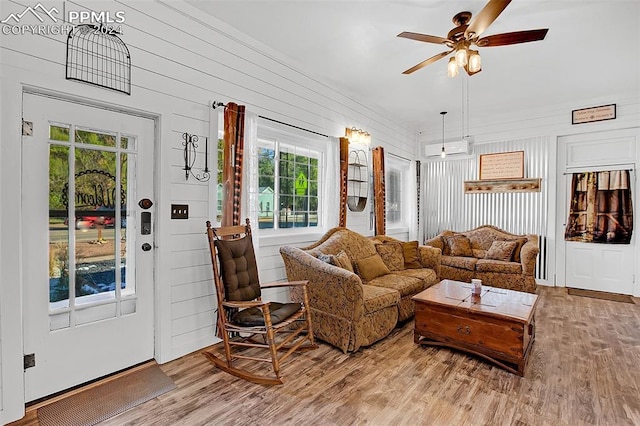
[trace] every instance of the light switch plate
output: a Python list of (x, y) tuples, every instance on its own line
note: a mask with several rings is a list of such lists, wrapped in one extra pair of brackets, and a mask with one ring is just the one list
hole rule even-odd
[(189, 206), (185, 204), (172, 204), (171, 207), (171, 219), (188, 219)]

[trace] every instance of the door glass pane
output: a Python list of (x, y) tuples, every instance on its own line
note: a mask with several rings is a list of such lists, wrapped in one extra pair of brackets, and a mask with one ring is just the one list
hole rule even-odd
[(69, 141), (69, 125), (61, 124), (55, 125), (51, 124), (50, 127), (50, 134), (49, 138), (52, 140), (61, 141)]
[(112, 133), (106, 133), (90, 130), (83, 130), (76, 127), (75, 135), (75, 139), (76, 143), (90, 144), (95, 145), (111, 147), (116, 147), (116, 134)]
[(116, 273), (116, 253), (115, 236), (119, 226), (115, 221), (116, 206), (119, 206), (119, 186), (116, 182), (116, 153), (89, 149), (76, 146), (75, 153), (75, 210), (76, 214), (75, 255), (76, 262), (75, 275), (75, 293), (78, 303), (85, 303), (96, 299), (82, 297), (101, 294), (100, 299), (115, 297), (116, 282), (120, 280)]
[(69, 179), (69, 147), (56, 145), (51, 145), (49, 153), (49, 283), (49, 300), (53, 307), (68, 307), (69, 283), (69, 249), (68, 208), (67, 210)]
[[(121, 189), (119, 201), (120, 205), (120, 243), (119, 247), (120, 251), (120, 270), (122, 295), (130, 295), (135, 293), (135, 289), (134, 268), (127, 268), (127, 264), (134, 265), (135, 250), (133, 248), (135, 244), (135, 231), (136, 227), (135, 218), (135, 203), (133, 191), (129, 190), (130, 186), (129, 183), (133, 184), (136, 179), (136, 154), (121, 153), (121, 176), (120, 181), (121, 185)], [(134, 139), (130, 137), (129, 140), (130, 145), (134, 143)]]

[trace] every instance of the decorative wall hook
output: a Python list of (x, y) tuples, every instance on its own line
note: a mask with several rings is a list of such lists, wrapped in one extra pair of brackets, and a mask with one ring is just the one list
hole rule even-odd
[(182, 134), (184, 150), (184, 167), (186, 180), (188, 180), (190, 175), (191, 175), (200, 182), (207, 182), (210, 178), (210, 172), (208, 168), (208, 136), (205, 140), (205, 166), (203, 170), (202, 175), (193, 173), (192, 168), (195, 163), (196, 159), (198, 145), (197, 144), (199, 139), (197, 135), (188, 134), (186, 132)]
[(213, 109), (216, 109), (218, 107), (226, 107), (226, 106), (223, 102), (217, 101), (213, 101), (212, 106)]

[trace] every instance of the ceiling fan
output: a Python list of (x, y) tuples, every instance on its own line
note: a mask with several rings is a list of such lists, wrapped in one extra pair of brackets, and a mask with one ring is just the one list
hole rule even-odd
[(459, 67), (464, 68), (468, 75), (473, 75), (481, 71), (481, 59), (478, 51), (471, 49), (472, 46), (483, 47), (501, 46), (543, 40), (548, 32), (548, 28), (513, 32), (492, 35), (480, 38), (481, 34), (490, 26), (509, 4), (512, 0), (490, 0), (472, 21), (472, 12), (465, 11), (457, 14), (451, 19), (456, 26), (448, 33), (447, 38), (411, 32), (402, 32), (397, 36), (404, 38), (430, 43), (446, 45), (450, 50), (438, 54), (404, 71), (403, 74), (410, 74), (447, 56), (455, 51), (454, 57), (450, 58), (448, 69), (448, 75), (454, 77), (458, 72)]

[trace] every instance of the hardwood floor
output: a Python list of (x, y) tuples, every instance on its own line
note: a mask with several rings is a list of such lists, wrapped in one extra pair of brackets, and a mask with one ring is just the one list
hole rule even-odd
[(102, 425), (242, 425), (246, 424), (321, 425), (640, 425), (640, 305), (602, 300), (568, 295), (563, 288), (539, 287), (536, 340), (523, 377), (512, 374), (472, 356), (442, 348), (419, 346), (413, 343), (413, 322), (406, 323), (381, 342), (349, 356), (323, 342), (317, 350), (293, 356), (283, 366), (285, 385), (266, 387), (245, 382), (216, 369), (198, 352), (161, 366), (177, 385), (177, 389), (145, 403), (107, 421)]

